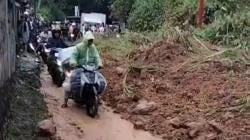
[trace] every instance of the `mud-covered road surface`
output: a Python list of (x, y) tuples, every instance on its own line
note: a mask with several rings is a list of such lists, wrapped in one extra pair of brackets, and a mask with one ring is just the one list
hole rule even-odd
[(69, 107), (65, 109), (61, 108), (61, 104), (63, 103), (63, 97), (64, 97), (62, 88), (58, 88), (52, 84), (51, 78), (48, 73), (44, 70), (41, 74), (41, 84), (42, 82), (41, 92), (44, 96), (47, 104), (50, 115), (53, 119), (57, 128), (57, 132), (56, 137), (60, 140), (120, 140), (159, 140), (159, 139), (146, 132), (142, 131), (135, 130), (130, 122), (121, 119), (120, 116), (113, 113), (112, 110), (104, 106), (100, 107), (99, 114), (97, 118), (93, 119), (87, 116), (84, 108), (79, 107), (72, 102), (69, 103)]

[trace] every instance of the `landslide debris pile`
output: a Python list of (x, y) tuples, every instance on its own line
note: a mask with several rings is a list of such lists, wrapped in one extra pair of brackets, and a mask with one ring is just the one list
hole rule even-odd
[(249, 93), (250, 89), (250, 78), (248, 66), (239, 61), (230, 61), (230, 63), (226, 63), (217, 59), (208, 60), (201, 63), (189, 61), (193, 54), (180, 44), (166, 40), (157, 43), (146, 49), (141, 50), (130, 56), (130, 61), (128, 66), (125, 62), (120, 62), (114, 61), (109, 63), (108, 69), (105, 70), (106, 77), (108, 78), (109, 86), (104, 96), (104, 100), (111, 106), (115, 108), (115, 112), (122, 114), (123, 118), (130, 120), (134, 123), (135, 128), (147, 130), (168, 140), (175, 139), (185, 140), (202, 139), (206, 140), (223, 139), (239, 139), (243, 140), (250, 139), (249, 133), (250, 131), (250, 122), (246, 119), (250, 117), (249, 111), (250, 105), (250, 97)]

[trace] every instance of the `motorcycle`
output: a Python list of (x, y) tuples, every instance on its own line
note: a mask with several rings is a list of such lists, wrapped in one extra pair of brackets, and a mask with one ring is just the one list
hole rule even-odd
[(73, 100), (74, 100), (74, 102), (80, 105), (86, 105), (86, 110), (88, 115), (93, 118), (98, 114), (99, 103), (99, 99), (98, 96), (103, 92), (106, 87), (106, 82), (104, 78), (100, 73), (98, 68), (91, 66), (81, 66), (69, 72), (71, 74), (67, 74), (67, 78), (71, 78), (70, 79), (71, 90), (69, 98)]
[[(35, 37), (37, 38), (36, 41), (30, 42), (28, 45), (28, 52), (33, 53), (38, 57), (41, 56), (43, 61), (46, 63), (47, 56), (45, 52), (45, 49), (47, 52), (45, 45), (46, 47), (46, 42), (44, 42), (42, 38), (39, 36)], [(40, 63), (40, 60), (37, 58), (35, 61)]]
[(37, 36), (33, 38), (34, 37), (32, 37), (28, 44), (28, 46), (27, 51), (31, 53), (36, 53), (36, 51), (38, 44)]
[(47, 61), (48, 71), (52, 78), (53, 83), (57, 85), (59, 87), (61, 87), (63, 83), (63, 82), (65, 79), (65, 75), (62, 68), (62, 62), (58, 59), (59, 55), (58, 49), (52, 49), (49, 51), (49, 55)]
[(81, 33), (79, 29), (77, 28), (75, 29), (74, 29), (73, 33), (70, 33), (69, 36), (69, 41), (72, 42), (76, 41), (77, 39), (81, 38)]
[(38, 46), (36, 50), (36, 53), (41, 56), (42, 59), (45, 64), (47, 64), (48, 58), (48, 57), (50, 50), (46, 48), (47, 44), (47, 41), (44, 41), (46, 40), (40, 37), (38, 37), (38, 41), (36, 42), (38, 42)]
[(72, 33), (70, 33), (69, 40), (72, 42), (74, 42), (75, 35)]

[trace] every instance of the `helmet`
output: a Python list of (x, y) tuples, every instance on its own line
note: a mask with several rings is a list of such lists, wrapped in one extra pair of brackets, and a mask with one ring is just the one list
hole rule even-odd
[(55, 25), (55, 30), (61, 30), (61, 28), (59, 24)]
[(85, 40), (92, 40), (90, 39), (94, 40), (95, 38), (92, 32), (91, 31), (87, 31), (85, 35)]
[(52, 29), (52, 30), (56, 30), (56, 26), (53, 24), (51, 25)]
[(30, 12), (26, 11), (25, 10), (24, 15), (29, 15), (29, 13)]

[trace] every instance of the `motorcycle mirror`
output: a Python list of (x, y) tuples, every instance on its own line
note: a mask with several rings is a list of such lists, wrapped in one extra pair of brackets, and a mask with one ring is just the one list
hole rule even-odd
[(36, 51), (32, 43), (29, 43), (29, 46), (35, 53)]
[(62, 66), (62, 62), (59, 60), (57, 60), (57, 62), (58, 66)]

